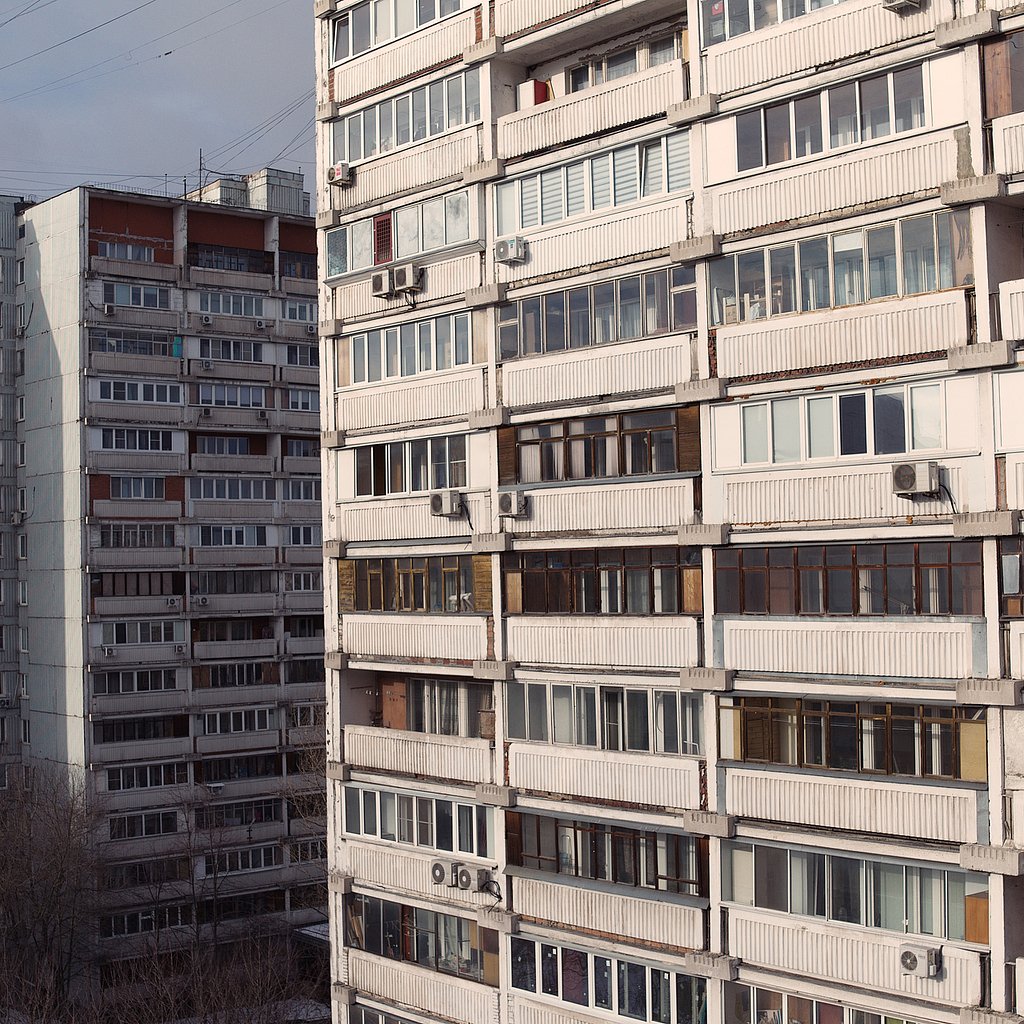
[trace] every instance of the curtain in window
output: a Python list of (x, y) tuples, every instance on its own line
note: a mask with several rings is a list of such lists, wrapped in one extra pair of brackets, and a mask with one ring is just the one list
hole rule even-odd
[(450, 682), (436, 682), (437, 721), (437, 732), (442, 735), (454, 736), (459, 734), (459, 715), (458, 684)]

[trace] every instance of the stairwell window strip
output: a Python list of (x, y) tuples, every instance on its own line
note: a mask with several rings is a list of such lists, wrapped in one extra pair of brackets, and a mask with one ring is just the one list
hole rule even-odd
[(330, 278), (388, 263), (394, 260), (434, 252), (470, 241), (470, 198), (468, 190), (460, 190), (331, 230), (326, 233), (326, 276)]
[(374, 0), (355, 5), (330, 22), (331, 65), (335, 66), (352, 58), (414, 32), (421, 28), (455, 14), (471, 6), (471, 0)]
[(332, 126), (333, 161), (353, 164), (403, 148), (461, 127), (479, 122), (481, 117), (479, 68), (473, 68), (364, 109), (334, 122)]
[[(442, 371), (470, 364), (472, 357), (470, 314), (460, 313), (403, 324), (399, 326), (354, 335), (340, 342), (340, 346), (349, 346), (351, 358), (351, 383), (358, 384)], [(339, 387), (348, 382), (341, 378), (343, 360), (338, 359)]]
[(683, 130), (652, 141), (632, 144), (496, 185), (495, 194), (497, 234), (503, 235), (584, 215), (596, 210), (631, 204), (642, 198), (690, 189), (689, 131)]

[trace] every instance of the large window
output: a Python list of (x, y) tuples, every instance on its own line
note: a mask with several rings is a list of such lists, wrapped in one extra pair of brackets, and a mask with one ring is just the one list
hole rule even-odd
[(266, 405), (265, 387), (259, 386), (222, 384), (199, 384), (197, 391), (198, 404), (202, 406), (209, 406), (263, 409)]
[(151, 245), (145, 245), (122, 241), (111, 242), (105, 241), (96, 242), (96, 256), (107, 259), (151, 263), (155, 261), (155, 248)]
[(633, 203), (642, 198), (688, 189), (690, 185), (689, 131), (681, 130), (655, 140), (630, 145), (510, 181), (499, 183), (495, 188), (497, 234), (502, 235), (583, 215), (596, 210)]
[(748, 763), (787, 765), (871, 774), (885, 774), (984, 782), (987, 778), (986, 710), (982, 708), (750, 696), (719, 698), (720, 756)]
[(387, 153), (461, 126), (479, 122), (481, 115), (479, 80), (479, 68), (472, 68), (364, 109), (333, 122), (333, 160), (353, 163)]
[(166, 548), (176, 546), (175, 527), (171, 524), (105, 524), (100, 527), (100, 548)]
[(487, 807), (440, 798), (416, 796), (406, 793), (346, 786), (345, 791), (345, 831), (350, 834), (374, 837), (407, 845), (453, 853), (462, 853), (483, 858), (491, 856), (490, 829), (491, 811)]
[(923, 127), (925, 123), (925, 97), (922, 65), (916, 65), (855, 82), (844, 83), (816, 93), (738, 114), (736, 120), (737, 171), (744, 171), (785, 162), (878, 139)]
[(171, 643), (181, 643), (185, 637), (185, 625), (183, 620), (148, 620), (109, 621), (101, 624), (102, 645), (125, 645)]
[(674, 689), (653, 690), (629, 687), (510, 681), (506, 684), (506, 726), (508, 738), (547, 743), (575, 745), (609, 750), (685, 754), (702, 754), (702, 697)]
[(704, 47), (753, 31), (769, 27), (835, 4), (841, 0), (764, 0), (701, 0), (702, 42)]
[(740, 405), (741, 461), (744, 465), (785, 464), (849, 456), (893, 455), (910, 452), (943, 450), (946, 445), (946, 381), (916, 384), (899, 384), (835, 394), (817, 393)]
[(712, 325), (725, 325), (779, 315), (862, 303), (872, 299), (914, 294), (973, 284), (973, 262), (969, 221), (965, 211), (927, 215), (718, 258), (709, 263), (710, 306)]
[(493, 733), (493, 691), (490, 683), (479, 683), (456, 679), (424, 678), (387, 678), (382, 682), (380, 692), (380, 716), (383, 727), (410, 731), (425, 734), (479, 738), (486, 733)]
[(511, 978), (513, 988), (574, 1005), (606, 1011), (619, 1017), (654, 1024), (702, 1024), (707, 1019), (706, 980), (627, 960), (609, 957), (574, 948), (549, 944), (514, 935), (510, 939)]
[(336, 64), (344, 61), (459, 11), (463, 0), (373, 0), (355, 5), (331, 21), (331, 62)]
[(115, 767), (107, 770), (107, 790), (113, 792), (145, 788), (157, 788), (184, 785), (188, 783), (189, 772), (187, 763), (180, 761)]
[(345, 946), (392, 959), (415, 963), (428, 969), (494, 986), (499, 985), (499, 963), (498, 932), (478, 926), (476, 920), (408, 906), (359, 894), (351, 894), (345, 900)]
[(785, 1021), (791, 1024), (914, 1024), (914, 1022), (888, 1013), (882, 1014), (845, 1007), (836, 1003), (781, 992), (734, 982), (726, 982), (724, 988), (724, 1024), (774, 1024)]
[(101, 401), (150, 403), (161, 404), (180, 404), (182, 395), (181, 385), (133, 380), (100, 380), (99, 385), (99, 397)]
[(470, 240), (469, 191), (461, 190), (346, 225), (327, 232), (326, 239), (327, 276), (332, 277), (459, 244)]
[(724, 614), (870, 616), (982, 615), (982, 575), (980, 542), (936, 542), (721, 549), (715, 550), (715, 579), (716, 611)]
[(251, 546), (263, 547), (267, 545), (267, 527), (262, 525), (203, 525), (199, 527), (198, 538), (199, 546), (208, 547)]
[(277, 729), (277, 713), (275, 708), (255, 708), (226, 711), (212, 712), (203, 715), (203, 735), (211, 735), (268, 731)]
[(613, 342), (637, 340), (666, 334), (672, 331), (694, 331), (697, 325), (695, 269), (690, 265), (549, 293), (506, 303), (498, 307), (498, 333), (500, 358), (504, 360)]
[(617, 614), (640, 615), (674, 614), (697, 615), (702, 613), (701, 554), (699, 549), (668, 547), (653, 548), (623, 548), (575, 549), (553, 552), (521, 552), (504, 555), (506, 607), (510, 614)]
[(510, 865), (574, 877), (606, 881), (622, 885), (697, 896), (707, 896), (707, 842), (690, 835), (649, 831), (604, 823), (554, 818), (531, 813), (506, 812), (506, 837), (508, 861)]
[(94, 695), (115, 695), (131, 693), (144, 693), (177, 689), (177, 674), (174, 668), (144, 670), (142, 669), (93, 673), (92, 691)]
[(684, 40), (686, 32), (675, 31), (647, 41), (642, 41), (607, 54), (590, 58), (584, 62), (570, 67), (566, 73), (566, 86), (569, 93), (577, 92), (669, 62), (679, 57), (686, 59)]
[(103, 428), (101, 432), (101, 446), (102, 450), (169, 452), (173, 450), (173, 431), (129, 428)]
[(263, 362), (263, 346), (261, 342), (243, 340), (200, 338), (200, 356), (204, 359), (212, 359), (245, 362)]
[(130, 355), (181, 356), (181, 342), (179, 338), (173, 340), (166, 334), (143, 330), (136, 330), (111, 327), (94, 327), (89, 330), (90, 351)]
[(254, 317), (264, 317), (264, 296), (232, 292), (199, 291), (200, 312), (223, 315)]
[(189, 495), (192, 500), (273, 501), (276, 494), (276, 482), (273, 478), (213, 477), (204, 476), (189, 478)]
[[(693, 455), (699, 455), (699, 423), (695, 406), (684, 409), (666, 409), (525, 425), (514, 429), (516, 474), (513, 480), (501, 479), (501, 483), (533, 483), (663, 474), (699, 470), (699, 460), (694, 464)], [(499, 452), (504, 438), (499, 434)]]
[(178, 818), (176, 810), (159, 812), (115, 816), (109, 819), (109, 836), (111, 840), (133, 839), (174, 833), (178, 831)]
[(1024, 33), (1017, 32), (982, 42), (984, 76), (985, 118), (996, 118), (1024, 110)]
[(452, 435), (419, 440), (391, 442), (360, 447), (355, 450), (355, 492), (357, 496), (404, 494), (426, 492), (432, 489), (465, 487), (467, 483), (466, 435)]
[(1024, 559), (1024, 543), (1020, 537), (1006, 537), (999, 540), (1001, 615), (1011, 618), (1024, 617), (1024, 573), (1022, 573), (1022, 559)]
[(953, 869), (865, 859), (861, 857), (727, 841), (723, 845), (723, 899), (728, 902), (903, 933), (926, 935), (987, 945), (989, 937), (988, 912), (988, 876)]
[(108, 719), (93, 723), (93, 740), (95, 744), (152, 741), (173, 738), (187, 738), (189, 734), (189, 720), (187, 715), (170, 715), (166, 716), (119, 719)]
[(340, 343), (351, 346), (351, 381), (355, 384), (445, 370), (471, 363), (471, 322), (469, 314), (447, 315), (356, 335)]
[(165, 496), (165, 481), (163, 477), (110, 476), (109, 480), (110, 484), (110, 498), (117, 500), (163, 500)]
[(155, 286), (114, 283), (107, 282), (103, 286), (103, 299), (104, 303), (116, 305), (166, 310), (170, 308), (170, 289)]
[(468, 555), (355, 559), (355, 611), (371, 611), (469, 613), (474, 612), (474, 570), (473, 557)]
[(214, 244), (189, 242), (188, 247), (188, 264), (192, 267), (268, 275), (273, 274), (274, 266), (273, 254), (266, 251)]

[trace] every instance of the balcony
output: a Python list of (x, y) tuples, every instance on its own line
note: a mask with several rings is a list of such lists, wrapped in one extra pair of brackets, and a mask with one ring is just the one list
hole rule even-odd
[(626, 941), (634, 940), (689, 949), (702, 949), (704, 942), (704, 913), (699, 907), (665, 900), (662, 894), (638, 892), (636, 896), (621, 895), (602, 888), (584, 888), (572, 878), (559, 883), (516, 874), (514, 883), (515, 912), (523, 916), (550, 922), (573, 931), (602, 932)]
[(163, 616), (169, 613), (179, 613), (183, 604), (183, 596), (134, 596), (132, 597), (98, 597), (93, 600), (93, 613), (99, 616)]
[(207, 641), (197, 641), (193, 643), (193, 658), (200, 661), (209, 660), (266, 659), (275, 657), (277, 653), (277, 640), (270, 639)]
[(699, 809), (701, 805), (700, 790), (700, 759), (676, 755), (650, 755), (512, 742), (508, 749), (509, 786), (519, 789), (624, 805), (656, 808), (663, 812), (669, 809)]
[(987, 842), (987, 802), (978, 787), (925, 780), (919, 782), (893, 781), (882, 778), (853, 778), (840, 773), (829, 774), (781, 768), (724, 767), (726, 813), (740, 817), (841, 831), (900, 836), (910, 839), (960, 844)]
[[(319, 388), (319, 371), (318, 367), (283, 364), (280, 368), (280, 380), (285, 383), (299, 386), (315, 388)], [(306, 331), (307, 340), (313, 344), (317, 343), (315, 338), (311, 338)]]
[(97, 499), (92, 502), (92, 514), (99, 518), (130, 519), (136, 520), (149, 519), (176, 519), (181, 515), (182, 501), (168, 501), (133, 499), (129, 500), (105, 499)]
[(834, 618), (801, 620), (752, 618), (719, 618), (715, 623), (716, 634), (720, 634), (724, 668), (753, 672), (948, 680), (987, 675), (984, 640), (984, 623), (961, 620), (936, 620), (922, 617), (900, 620), (873, 618), (854, 620)]
[[(518, 61), (537, 60), (544, 53), (560, 53), (573, 46), (583, 46), (596, 41), (595, 33), (601, 33), (597, 38), (603, 41), (613, 38), (617, 32), (625, 32), (639, 24), (651, 22), (677, 13), (678, 6), (662, 0), (565, 0), (497, 0), (494, 10), (494, 35), (505, 38), (506, 49), (514, 52)], [(569, 39), (561, 38), (571, 32)]]
[(322, 589), (313, 591), (287, 591), (284, 595), (283, 609), (286, 613), (302, 611), (313, 611), (322, 612), (324, 607), (324, 598)]
[[(975, 950), (963, 949), (937, 938), (896, 935), (875, 929), (830, 924), (810, 919), (793, 919), (784, 914), (731, 906), (728, 910), (729, 955), (740, 958), (750, 966), (776, 967), (794, 975), (853, 985), (876, 992), (885, 992), (923, 1000), (946, 1007), (979, 1005), (982, 997), (982, 973), (981, 954)], [(899, 947), (908, 940), (927, 946), (942, 945), (943, 967), (937, 978), (908, 976), (900, 970)]]
[(481, 128), (470, 126), (389, 154), (384, 154), (371, 161), (357, 165), (353, 170), (354, 182), (348, 187), (329, 187), (329, 198), (334, 209), (345, 211), (359, 208), (382, 199), (443, 182), (460, 180), (466, 168), (482, 161)]
[[(447, 299), (463, 299), (465, 292), (481, 285), (482, 265), (480, 254), (482, 244), (474, 243), (475, 252), (424, 264), (423, 290), (419, 294), (418, 303), (425, 306)], [(388, 299), (372, 296), (369, 273), (364, 273), (354, 280), (347, 278), (328, 285), (334, 296), (334, 309), (344, 315), (348, 332), (350, 320), (391, 313), (409, 314), (408, 304), (402, 296)]]
[[(192, 739), (185, 737), (180, 738), (140, 740), (133, 742), (90, 744), (89, 760), (99, 763), (110, 764), (122, 761), (137, 760), (141, 758), (172, 759), (185, 757), (192, 753)], [(154, 800), (152, 791), (147, 791), (149, 797), (148, 804), (160, 803), (160, 798)]]
[(259, 731), (206, 735), (198, 736), (195, 741), (197, 754), (206, 756), (232, 754), (242, 752), (274, 751), (280, 743), (280, 734), (277, 729)]
[(192, 469), (197, 472), (217, 472), (244, 473), (254, 475), (271, 474), (274, 470), (274, 458), (270, 456), (242, 455), (207, 455), (195, 453), (191, 457)]
[[(394, 540), (461, 538), (468, 540), (471, 528), (465, 517), (435, 516), (431, 514), (429, 495), (414, 497), (390, 498), (382, 497), (359, 503), (345, 504), (342, 510), (342, 535), (348, 543)], [(469, 513), (469, 519), (479, 530), (486, 532), (491, 521), (490, 492), (464, 494)]]
[(239, 335), (257, 339), (271, 335), (275, 327), (275, 320), (262, 317), (252, 317), (229, 315), (208, 314), (193, 310), (187, 313), (188, 328), (191, 333), (204, 336), (219, 334)]
[(189, 499), (186, 504), (187, 515), (201, 522), (249, 522), (268, 523), (274, 516), (275, 510), (278, 506), (273, 501), (251, 500)]
[(100, 548), (92, 545), (88, 553), (88, 568), (93, 569), (164, 568), (178, 567), (184, 563), (184, 550), (180, 547), (166, 548)]
[(118, 326), (130, 326), (175, 331), (179, 329), (182, 314), (175, 310), (163, 310), (122, 306), (116, 306), (111, 316), (102, 315), (102, 310), (91, 315), (90, 321)]
[[(957, 178), (957, 145), (954, 128), (908, 133), (884, 143), (866, 145), (851, 153), (827, 155), (713, 186), (713, 222), (717, 233), (729, 234), (805, 218), (821, 218), (828, 213), (938, 189), (941, 184)], [(732, 118), (719, 122), (717, 127), (732, 130)], [(879, 15), (891, 17), (890, 13), (878, 6)]]
[(274, 378), (275, 366), (271, 363), (245, 362), (233, 360), (207, 359), (188, 359), (188, 373), (201, 380), (217, 379), (235, 381), (251, 381), (269, 384)]
[(683, 191), (613, 211), (605, 210), (580, 218), (573, 218), (545, 226), (525, 229), (523, 233), (527, 239), (530, 257), (521, 263), (500, 266), (497, 270), (501, 280), (512, 285), (531, 279), (568, 270), (577, 270), (581, 265), (599, 262), (604, 264), (622, 260), (628, 263), (639, 259), (645, 254), (666, 250), (674, 242), (686, 237), (685, 204), (691, 193)]
[(686, 72), (684, 63), (677, 60), (577, 93), (573, 93), (500, 118), (497, 124), (497, 141), (498, 157), (506, 159), (564, 145), (571, 141), (616, 130), (629, 124), (663, 116), (669, 106), (687, 99)]
[[(181, 405), (165, 405), (100, 401), (94, 398), (86, 398), (86, 413), (92, 424), (125, 422), (136, 426), (143, 420), (148, 426), (159, 427), (169, 426), (174, 427), (182, 426), (185, 411)], [(195, 414), (195, 410), (190, 410), (189, 417)]]
[(98, 642), (90, 644), (89, 661), (97, 670), (106, 667), (116, 669), (138, 665), (165, 664), (174, 664), (183, 660), (188, 656), (188, 645), (184, 642), (174, 643), (103, 645)]
[(189, 692), (189, 698), (193, 711), (203, 711), (218, 708), (236, 708), (240, 701), (249, 706), (255, 706), (259, 704), (273, 704), (280, 700), (282, 695), (280, 683), (265, 683), (256, 685), (240, 687), (196, 687)]
[(637, 483), (616, 480), (593, 486), (585, 485), (546, 487), (525, 485), (521, 488), (528, 496), (527, 516), (506, 520), (506, 528), (513, 534), (540, 533), (592, 533), (596, 535), (647, 530), (668, 531), (694, 521), (694, 484), (691, 478)]
[(1009, 674), (1012, 678), (1019, 679), (1024, 678), (1024, 621), (1010, 621), (1008, 625)]
[[(999, 287), (999, 306), (1000, 320), (1003, 338), (1012, 341), (1019, 341), (1024, 340), (1024, 280), (1014, 280), (1001, 283)], [(1022, 139), (1022, 148), (1024, 148), (1024, 139)], [(1024, 134), (1024, 126), (1021, 133)]]
[(321, 461), (319, 457), (283, 456), (283, 471), (285, 476), (302, 475), (321, 475)]
[(698, 665), (698, 638), (697, 619), (686, 616), (635, 616), (605, 615), (601, 616), (513, 615), (505, 619), (505, 625), (509, 660), (530, 665), (621, 669), (625, 668), (640, 669), (675, 670)]
[(830, 6), (773, 27), (745, 34), (708, 48), (704, 57), (708, 92), (719, 94), (798, 74), (861, 54), (875, 52), (892, 44), (930, 34), (939, 22), (952, 19), (953, 11), (949, 0), (940, 0), (909, 13), (893, 14), (874, 0), (848, 0), (837, 7)]
[(320, 546), (292, 546), (283, 549), (283, 560), (286, 565), (319, 566), (323, 565), (323, 552)]
[(411, 423), (421, 424), (432, 420), (465, 419), (472, 411), (481, 410), (486, 406), (485, 370), (481, 367), (425, 375), (407, 380), (356, 386), (336, 393), (338, 426), (347, 431)]
[(786, 371), (837, 367), (851, 364), (915, 358), (928, 352), (943, 358), (949, 348), (968, 345), (967, 292), (958, 289), (900, 299), (877, 301), (820, 312), (795, 314), (718, 328), (716, 346), (719, 377), (743, 378)]
[(177, 377), (180, 370), (181, 363), (179, 358), (171, 356), (126, 355), (118, 353), (92, 351), (89, 357), (90, 367), (98, 373), (105, 374), (115, 374), (136, 373), (142, 375), (168, 376)]
[(116, 276), (129, 278), (142, 281), (158, 281), (173, 284), (179, 284), (180, 270), (176, 264), (171, 264), (130, 260), (122, 260), (90, 256), (90, 269), (97, 277)]
[(320, 654), (324, 654), (324, 637), (322, 635), (310, 637), (286, 636), (285, 641), (285, 654), (293, 656), (304, 656)]
[[(267, 430), (271, 428), (271, 418), (275, 410), (205, 405), (200, 407), (190, 406), (186, 414), (190, 421), (189, 425), (195, 430), (213, 426), (227, 426), (248, 429)], [(247, 458), (240, 455), (239, 459)]]
[(247, 291), (271, 291), (274, 286), (274, 278), (272, 274), (246, 272), (190, 266), (188, 271), (191, 287), (197, 287), (236, 289)]
[(172, 690), (157, 690), (144, 693), (131, 693), (95, 696), (90, 698), (89, 708), (96, 718), (127, 713), (136, 714), (143, 712), (150, 714), (184, 711), (189, 697), (184, 676), (178, 680), (179, 688)]
[(100, 473), (116, 473), (127, 470), (143, 471), (149, 473), (163, 473), (167, 475), (182, 475), (187, 469), (188, 456), (183, 452), (119, 451), (100, 450), (89, 450), (86, 455), (87, 465), (91, 472)]
[(361, 884), (366, 884), (390, 893), (407, 893), (422, 899), (425, 894), (435, 895), (448, 904), (455, 903), (475, 912), (476, 908), (490, 906), (494, 903), (494, 895), (462, 889), (436, 886), (430, 879), (430, 864), (439, 857), (433, 854), (421, 854), (393, 844), (361, 843), (346, 836), (346, 841), (338, 845), (339, 857), (338, 870), (351, 875)]
[(277, 560), (277, 547), (201, 547), (197, 546), (190, 548), (191, 562), (196, 565), (207, 566), (272, 566)]
[(555, 406), (584, 401), (589, 405), (595, 396), (613, 397), (652, 392), (670, 392), (677, 383), (689, 380), (691, 375), (691, 347), (689, 334), (636, 342), (626, 342), (506, 362), (501, 369), (505, 404), (511, 407)]
[(494, 783), (494, 753), (491, 742), (486, 740), (436, 735), (352, 725), (344, 726), (345, 761), (354, 768), (472, 783)]
[(369, 998), (408, 1007), (417, 1012), (464, 1024), (491, 1024), (499, 1019), (499, 991), (493, 988), (429, 970), (410, 963), (400, 963), (352, 949), (347, 951), (349, 983)]
[[(1016, 113), (1007, 116), (994, 119), (991, 125), (993, 156), (993, 169), (996, 174), (1012, 174), (1024, 171), (1024, 113)], [(1020, 334), (1009, 335), (1005, 337), (1021, 338)]]
[[(905, 525), (907, 517), (949, 516), (949, 501), (942, 496), (916, 499), (912, 502), (893, 493), (892, 464), (906, 456), (892, 456), (893, 461), (875, 465), (837, 466), (821, 470), (759, 471), (716, 475), (705, 479), (704, 508), (708, 521), (737, 524), (772, 525), (783, 521), (790, 525), (821, 523), (835, 524), (840, 521), (882, 520)], [(984, 509), (986, 504), (986, 468), (979, 457), (952, 460), (939, 457), (940, 464), (945, 468), (947, 485), (955, 498), (960, 512)]]
[(353, 660), (387, 663), (391, 660), (445, 661), (454, 664), (470, 664), (475, 660), (487, 660), (487, 619), (482, 616), (451, 614), (345, 613), (340, 622), (342, 649)]

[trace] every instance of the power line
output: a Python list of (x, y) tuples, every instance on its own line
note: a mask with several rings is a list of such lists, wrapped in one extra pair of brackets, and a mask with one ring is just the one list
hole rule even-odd
[(92, 27), (75, 34), (5, 65), (0, 66), (0, 72), (19, 65), (27, 61), (87, 35), (122, 19), (159, 1), (160, 0), (145, 0), (145, 2), (130, 10)]
[(29, 14), (34, 13), (58, 1), (56, 0), (31, 0), (26, 6), (10, 17), (3, 21), (0, 21), (0, 28), (4, 27), (20, 17)]

